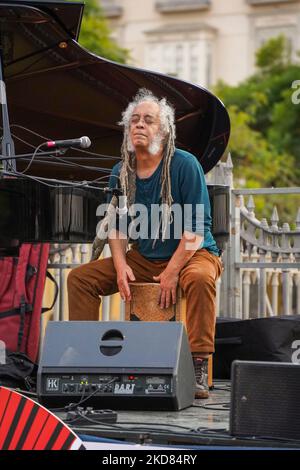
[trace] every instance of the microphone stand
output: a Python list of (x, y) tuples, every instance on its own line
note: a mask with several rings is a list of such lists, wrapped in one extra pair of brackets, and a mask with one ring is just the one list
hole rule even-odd
[(15, 151), (14, 142), (11, 135), (10, 128), (8, 107), (7, 102), (5, 85), (3, 69), (3, 52), (1, 47), (0, 49), (0, 101), (2, 118), (3, 126), (3, 133), (1, 143), (1, 154), (9, 158), (7, 158), (0, 161), (4, 161), (3, 169), (7, 171), (12, 171), (16, 170), (15, 157)]
[[(63, 155), (66, 151), (68, 149), (58, 149), (54, 150), (45, 152), (40, 152), (36, 154), (36, 156), (41, 157), (45, 156), (58, 155)], [(22, 154), (14, 156), (13, 159), (14, 160), (20, 159), (31, 158), (33, 154), (34, 153), (29, 153), (27, 154)], [(9, 157), (3, 156), (5, 157), (0, 157), (0, 161), (6, 161), (11, 159), (12, 158), (10, 155)]]
[[(30, 154), (23, 154), (11, 156), (1, 156), (0, 159), (0, 179), (7, 178), (17, 178), (21, 176), (17, 174), (16, 173), (17, 169), (16, 168), (16, 160), (28, 159), (33, 157), (33, 153), (28, 153)], [(37, 156), (45, 157), (53, 155), (62, 155), (65, 153), (66, 149), (55, 149), (57, 150), (38, 153)], [(12, 166), (7, 166), (9, 161), (10, 164), (13, 160), (14, 165)], [(4, 162), (3, 167), (1, 167), (1, 162)]]

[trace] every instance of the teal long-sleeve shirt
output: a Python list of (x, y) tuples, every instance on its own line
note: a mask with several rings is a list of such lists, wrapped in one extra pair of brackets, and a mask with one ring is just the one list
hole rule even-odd
[[(197, 249), (204, 248), (219, 257), (219, 250), (211, 232), (211, 214), (209, 197), (202, 167), (194, 155), (180, 149), (176, 149), (171, 161), (170, 171), (171, 181), (171, 191), (173, 203), (177, 208), (173, 214), (173, 221), (169, 227), (169, 237), (162, 242), (162, 232), (153, 246), (157, 225), (154, 224), (154, 220), (159, 221), (154, 215), (153, 209), (158, 207), (161, 203), (161, 175), (163, 159), (152, 175), (147, 178), (136, 177), (136, 190), (135, 205), (141, 204), (147, 209), (142, 212), (137, 211), (135, 223), (139, 222), (135, 234), (139, 234), (136, 239), (138, 250), (142, 256), (148, 259), (163, 260), (169, 260), (177, 248), (184, 230), (202, 235), (203, 240)], [(117, 188), (121, 162), (113, 166), (109, 184), (110, 188)], [(128, 226), (134, 222), (129, 216), (123, 224), (118, 223), (118, 229), (128, 233)], [(180, 207), (184, 215), (181, 220), (178, 216), (180, 212)]]

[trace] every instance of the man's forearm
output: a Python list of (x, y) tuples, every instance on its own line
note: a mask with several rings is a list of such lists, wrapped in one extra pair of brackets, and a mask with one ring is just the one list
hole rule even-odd
[(203, 236), (193, 233), (188, 232), (184, 232), (181, 240), (176, 250), (169, 261), (166, 270), (178, 274), (181, 270), (187, 263), (192, 257), (199, 247), (202, 240), (203, 240)]
[(126, 235), (116, 230), (112, 230), (109, 235), (108, 240), (110, 248), (112, 255), (113, 261), (116, 271), (123, 268), (126, 264), (126, 254), (128, 242)]

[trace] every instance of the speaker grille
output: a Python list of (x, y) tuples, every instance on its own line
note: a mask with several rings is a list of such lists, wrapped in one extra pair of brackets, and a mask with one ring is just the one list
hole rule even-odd
[(257, 437), (291, 439), (300, 440), (300, 366), (289, 363), (234, 361), (232, 368), (232, 388), (230, 422), (230, 431), (232, 435)]

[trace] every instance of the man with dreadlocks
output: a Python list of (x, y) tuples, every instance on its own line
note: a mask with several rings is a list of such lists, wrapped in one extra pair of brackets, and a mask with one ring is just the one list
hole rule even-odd
[[(152, 209), (155, 204), (163, 208), (156, 229), (147, 237), (140, 235), (128, 251), (128, 223), (121, 227), (121, 223), (110, 230), (108, 236), (112, 257), (90, 262), (71, 271), (68, 278), (69, 308), (69, 320), (98, 320), (99, 316), (100, 295), (110, 295), (119, 291), (123, 300), (131, 300), (129, 282), (159, 282), (161, 293), (159, 301), (161, 308), (168, 308), (171, 302), (176, 303), (176, 289), (179, 284), (185, 294), (187, 303), (186, 323), (190, 346), (192, 352), (196, 376), (196, 398), (207, 398), (209, 394), (207, 380), (207, 369), (208, 357), (214, 350), (216, 281), (221, 273), (220, 254), (210, 230), (211, 222), (209, 198), (202, 168), (198, 161), (192, 154), (175, 148), (175, 118), (173, 109), (164, 99), (158, 99), (149, 91), (142, 88), (123, 113), (121, 123), (124, 127), (124, 137), (121, 151), (122, 161), (113, 167), (110, 179), (110, 188), (117, 187), (119, 180), (123, 196), (127, 196), (127, 204), (130, 215), (135, 204), (143, 204), (147, 209), (147, 221), (151, 227), (152, 217)], [(181, 229), (180, 237), (173, 236), (176, 230), (171, 205), (192, 206), (191, 216), (187, 218), (187, 223), (180, 225)], [(203, 207), (202, 228), (197, 219), (196, 205)], [(106, 216), (102, 223), (102, 230), (107, 220)], [(116, 199), (114, 195), (112, 201), (116, 206)], [(132, 232), (129, 226), (129, 239)]]

